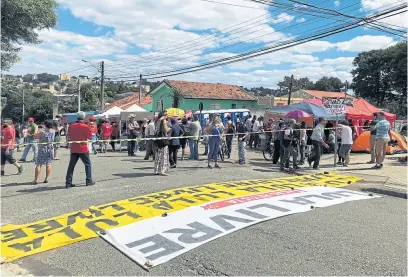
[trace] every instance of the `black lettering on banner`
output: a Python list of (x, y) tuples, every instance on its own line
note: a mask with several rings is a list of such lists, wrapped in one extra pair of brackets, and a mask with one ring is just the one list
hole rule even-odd
[(251, 185), (260, 185), (262, 182), (262, 180), (247, 180), (245, 181), (244, 181), (241, 183), (239, 183), (246, 186)]
[(202, 191), (196, 188), (189, 188), (187, 189), (178, 189), (173, 191), (174, 195), (177, 195), (185, 193), (191, 194), (194, 193), (199, 193)]
[[(176, 234), (180, 233), (181, 234), (178, 238), (179, 241), (187, 244), (198, 243), (205, 241), (222, 233), (222, 232), (216, 229), (214, 229), (203, 224), (198, 222), (194, 222), (186, 225), (192, 228), (192, 229), (179, 228), (171, 229), (167, 231), (164, 232), (167, 233), (172, 233)], [(197, 235), (199, 234), (203, 234), (201, 236)]]
[(71, 225), (77, 222), (76, 218), (78, 217), (82, 219), (86, 219), (85, 218), (89, 219), (93, 218), (93, 215), (88, 215), (88, 216), (81, 212), (77, 212), (79, 213), (72, 214), (68, 216), (67, 221), (67, 225)]
[(260, 191), (256, 189), (251, 187), (246, 187), (248, 188), (241, 188), (237, 190), (239, 190), (251, 192), (260, 192)]
[(299, 187), (298, 185), (294, 184), (292, 186), (290, 185), (275, 185), (274, 187), (278, 189), (284, 189), (288, 190), (292, 188), (293, 187)]
[[(157, 234), (152, 236), (139, 240), (128, 243), (125, 245), (129, 248), (132, 248), (143, 245), (149, 243), (154, 243), (151, 245), (137, 250), (145, 255), (154, 251), (155, 253), (151, 255), (145, 257), (145, 258), (153, 261), (159, 258), (175, 253), (184, 249), (184, 247), (162, 236), (162, 235)], [(162, 251), (158, 252), (155, 251), (162, 249)]]
[(359, 193), (350, 191), (340, 191), (336, 192), (326, 192), (321, 194), (328, 197), (337, 198), (348, 197), (352, 195), (353, 194), (362, 195), (364, 195)]
[(48, 221), (47, 221), (43, 224), (35, 224), (28, 226), (28, 228), (32, 228), (34, 229), (33, 232), (39, 234), (37, 233), (42, 233), (50, 231), (61, 228), (64, 226), (55, 220), (50, 220)]
[(88, 210), (90, 213), (95, 215), (95, 217), (99, 217), (104, 215), (100, 210), (96, 210), (96, 209), (89, 208)]
[(244, 209), (239, 209), (235, 211), (235, 212), (243, 214), (247, 216), (249, 216), (253, 218), (259, 219), (263, 219), (267, 218), (267, 216), (251, 211)]
[(91, 230), (95, 232), (95, 233), (100, 232), (105, 230), (103, 229), (98, 226), (97, 227), (97, 223), (102, 223), (106, 224), (110, 226), (117, 226), (118, 224), (118, 222), (108, 219), (99, 219), (91, 221), (90, 221), (85, 224), (86, 227)]
[(269, 191), (272, 190), (276, 190), (274, 187), (270, 186), (258, 185), (260, 186), (256, 186), (253, 188), (265, 189)]
[(239, 186), (238, 184), (234, 183), (230, 182), (232, 183), (225, 182), (227, 183), (222, 183), (221, 185), (225, 188), (234, 188)]
[(152, 205), (152, 208), (162, 210), (169, 210), (173, 209), (173, 206), (172, 206), (168, 203), (165, 201), (160, 201), (160, 203), (156, 203)]
[(209, 218), (211, 219), (211, 220), (226, 231), (236, 228), (234, 227), (237, 227), (229, 222), (227, 221), (232, 221), (244, 223), (250, 223), (254, 221), (252, 220), (228, 215), (224, 215), (220, 214), (222, 215), (217, 215)]
[(201, 185), (197, 187), (198, 189), (202, 188), (203, 189), (212, 190), (216, 190), (218, 189), (207, 185)]
[(114, 215), (115, 218), (120, 217), (124, 215), (126, 215), (135, 219), (142, 217), (138, 214), (134, 213), (130, 211), (125, 211), (127, 212), (124, 212), (117, 214)]
[(212, 198), (214, 199), (219, 198), (218, 196), (207, 193), (203, 193), (199, 194), (196, 194), (192, 196), (194, 197), (201, 200), (208, 200), (203, 197), (201, 196), (207, 196), (208, 198)]
[(136, 204), (140, 205), (144, 205), (153, 203), (154, 201), (145, 197), (137, 197), (135, 198), (129, 198), (128, 201), (131, 202), (137, 202)]
[(3, 238), (1, 241), (4, 243), (10, 241), (17, 240), (15, 239), (20, 239), (28, 236), (27, 235), (20, 227), (20, 229), (16, 229), (8, 231), (2, 231), (1, 234)]
[(112, 203), (114, 204), (108, 204), (103, 206), (99, 206), (98, 209), (101, 210), (105, 209), (109, 207), (111, 207), (116, 210), (119, 211), (125, 210), (125, 208), (122, 208), (124, 207), (117, 205), (119, 204)]
[(300, 205), (312, 204), (316, 203), (310, 200), (306, 199), (302, 196), (303, 197), (294, 197), (293, 199), (289, 200), (283, 199), (285, 200), (280, 200), (278, 201), (284, 202)]
[(51, 236), (58, 233), (63, 233), (68, 237), (71, 239), (76, 239), (81, 237), (82, 235), (74, 231), (71, 226), (68, 226), (64, 228), (56, 233), (52, 234), (51, 235)]
[(328, 180), (330, 181), (326, 181), (325, 184), (328, 185), (344, 185), (345, 182), (344, 181), (334, 180)]
[(265, 208), (274, 210), (282, 212), (288, 212), (291, 210), (277, 206), (264, 203), (265, 204), (260, 204), (248, 207), (247, 208), (251, 210), (253, 210), (261, 208)]
[(193, 201), (193, 200), (182, 197), (178, 197), (180, 198), (175, 198), (170, 200), (171, 202), (175, 202), (180, 201), (185, 202), (191, 204), (195, 203), (195, 201)]
[(37, 238), (36, 238), (31, 241), (23, 243), (18, 243), (10, 245), (9, 246), (9, 247), (26, 252), (29, 252), (33, 250), (41, 247), (44, 237), (39, 237)]
[(166, 199), (172, 197), (172, 194), (166, 193), (155, 193), (157, 194), (153, 194), (148, 196), (149, 198), (160, 199)]
[(218, 191), (211, 192), (214, 194), (225, 194), (231, 196), (235, 196), (235, 194), (230, 192), (224, 191), (220, 191), (222, 190)]

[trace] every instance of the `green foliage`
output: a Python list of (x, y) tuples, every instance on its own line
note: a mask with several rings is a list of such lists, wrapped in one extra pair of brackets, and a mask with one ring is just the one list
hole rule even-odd
[(54, 10), (57, 8), (57, 4), (55, 0), (1, 0), (1, 69), (5, 71), (9, 70), (13, 64), (19, 61), (19, 58), (17, 54), (21, 49), (20, 45), (25, 44), (36, 44), (40, 43), (38, 36), (37, 31), (44, 29), (50, 28), (55, 26), (57, 22), (57, 16)]
[(337, 92), (341, 92), (344, 86), (344, 84), (339, 78), (335, 77), (327, 77), (325, 76), (320, 79), (314, 84), (314, 90), (325, 91)]
[(375, 50), (361, 53), (354, 59), (353, 64), (356, 68), (352, 71), (353, 79), (352, 88), (355, 90), (356, 96), (365, 98), (372, 102), (377, 106), (386, 108), (402, 117), (406, 117), (407, 87), (407, 42), (401, 42), (386, 49)]
[[(295, 91), (301, 89), (314, 89), (314, 85), (312, 81), (311, 81), (306, 77), (307, 78), (302, 78), (298, 79), (294, 78), (293, 80), (292, 87), (292, 91)], [(283, 81), (279, 82), (278, 85), (280, 88), (280, 93), (276, 96), (286, 95), (289, 93), (291, 78), (290, 76), (285, 76)]]

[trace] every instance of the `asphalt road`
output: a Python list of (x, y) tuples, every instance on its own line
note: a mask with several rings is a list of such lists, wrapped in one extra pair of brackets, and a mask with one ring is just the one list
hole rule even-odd
[[(407, 232), (406, 201), (397, 198), (385, 197), (376, 199), (356, 201), (272, 220), (233, 233), (199, 247), (169, 262), (154, 268), (149, 273), (143, 270), (117, 250), (98, 238), (88, 240), (24, 258), (14, 262), (35, 275), (254, 275), (407, 275)], [(178, 187), (224, 181), (250, 179), (280, 177), (284, 175), (275, 168), (271, 168), (269, 163), (263, 161), (260, 153), (249, 153), (252, 165), (240, 166), (233, 161), (222, 164), (223, 170), (207, 169), (205, 161), (181, 161), (178, 168), (165, 177), (153, 176), (153, 162), (143, 161), (141, 157), (131, 158), (124, 153), (109, 153), (92, 157), (94, 178), (98, 184), (92, 187), (78, 187), (66, 190), (64, 184), (68, 155), (67, 150), (62, 150), (61, 160), (54, 163), (53, 176), (49, 184), (32, 185), (34, 165), (29, 163), (24, 165), (26, 169), (22, 176), (9, 175), (2, 179), (1, 194), (1, 223), (23, 224), (113, 201)], [(79, 162), (74, 177), (74, 183), (80, 185), (85, 181), (84, 168)], [(8, 165), (6, 170), (13, 174), (15, 169)]]

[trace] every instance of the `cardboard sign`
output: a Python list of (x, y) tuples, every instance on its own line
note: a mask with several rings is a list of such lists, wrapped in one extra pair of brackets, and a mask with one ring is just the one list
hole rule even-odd
[(324, 98), (323, 101), (323, 106), (326, 112), (330, 115), (341, 115), (347, 113), (347, 111), (346, 107), (349, 106), (353, 106), (353, 103), (351, 99), (335, 98)]

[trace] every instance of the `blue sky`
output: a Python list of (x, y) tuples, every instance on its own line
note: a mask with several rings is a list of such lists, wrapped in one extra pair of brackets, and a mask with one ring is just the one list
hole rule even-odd
[[(341, 23), (334, 20), (318, 18), (303, 13), (309, 12), (303, 8), (294, 11), (272, 7), (244, 0), (159, 0), (155, 1), (137, 0), (87, 0), (61, 0), (57, 9), (58, 23), (53, 29), (40, 31), (39, 35), (43, 42), (39, 45), (26, 45), (21, 52), (22, 62), (12, 68), (11, 73), (20, 74), (46, 72), (56, 74), (67, 72), (73, 75), (85, 74), (91, 77), (99, 74), (94, 67), (81, 68), (87, 66), (81, 59), (89, 60), (95, 64), (105, 60), (106, 75), (113, 80), (133, 80), (140, 74), (150, 75), (154, 73), (183, 68), (277, 44), (312, 33), (317, 29)], [(195, 81), (230, 83), (249, 87), (258, 86), (274, 87), (286, 75), (293, 74), (297, 77), (308, 77), (314, 81), (325, 75), (338, 77), (344, 80), (351, 80), (352, 59), (360, 52), (387, 47), (401, 39), (395, 36), (365, 27), (360, 27), (309, 43), (240, 62), (194, 73), (189, 73), (167, 78)], [(399, 0), (310, 0), (309, 3), (360, 17), (374, 13), (397, 4)], [(403, 26), (407, 22), (405, 14), (389, 18), (385, 23)], [(277, 0), (277, 3), (294, 4), (286, 0)], [(245, 8), (225, 4), (241, 5)]]

